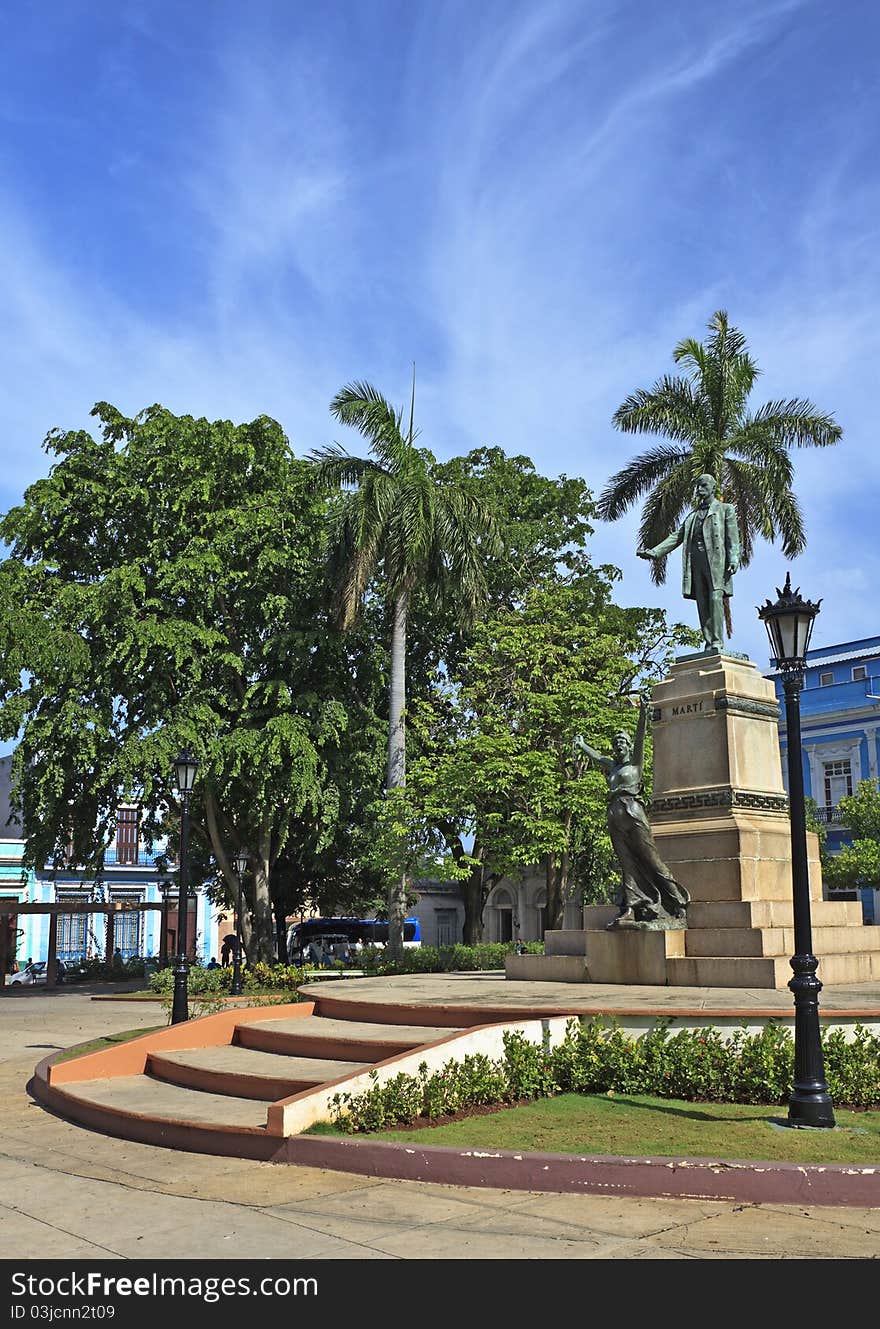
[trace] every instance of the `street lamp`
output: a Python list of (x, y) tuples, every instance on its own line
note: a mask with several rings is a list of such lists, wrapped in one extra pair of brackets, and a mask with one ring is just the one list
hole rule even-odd
[(794, 976), (789, 983), (795, 1003), (795, 1058), (793, 1090), (789, 1100), (788, 1124), (798, 1127), (832, 1127), (836, 1124), (825, 1075), (818, 1014), (818, 995), (823, 987), (817, 976), (818, 961), (812, 952), (811, 915), (807, 853), (800, 714), (800, 691), (803, 685), (806, 657), (813, 624), (821, 604), (803, 600), (798, 589), (792, 590), (789, 572), (783, 590), (777, 588), (778, 600), (758, 608), (758, 614), (767, 629), (774, 663), (780, 673), (785, 696), (791, 837), (795, 954), (790, 961)]
[(174, 966), (174, 982), (171, 1024), (188, 1020), (188, 1006), (187, 983), (189, 963), (187, 952), (187, 905), (189, 878), (189, 800), (194, 786), (198, 764), (197, 760), (188, 748), (178, 755), (173, 765), (176, 784), (181, 797), (181, 817), (178, 910), (178, 948)]
[(248, 865), (249, 857), (247, 849), (242, 847), (233, 858), (233, 865), (237, 879), (236, 938), (236, 947), (234, 960), (233, 975), (230, 991), (231, 995), (240, 996), (242, 992), (241, 960), (242, 944), (242, 880)]

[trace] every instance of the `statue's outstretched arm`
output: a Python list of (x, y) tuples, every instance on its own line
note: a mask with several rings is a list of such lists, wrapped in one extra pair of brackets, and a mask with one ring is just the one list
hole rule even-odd
[(652, 548), (641, 548), (636, 551), (638, 556), (642, 558), (655, 559), (669, 553), (681, 544), (684, 539), (684, 524), (679, 529), (671, 533), (668, 537)]
[(574, 741), (574, 746), (576, 750), (584, 752), (594, 763), (604, 770), (610, 769), (613, 764), (610, 758), (604, 756), (586, 742), (581, 736), (577, 736)]

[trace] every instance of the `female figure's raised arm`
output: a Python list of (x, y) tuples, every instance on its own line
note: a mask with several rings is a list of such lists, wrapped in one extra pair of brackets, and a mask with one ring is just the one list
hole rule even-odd
[(648, 700), (643, 696), (640, 700), (640, 709), (633, 748), (632, 761), (638, 768), (641, 774), (644, 761), (644, 750), (649, 704)]
[(605, 772), (610, 771), (614, 763), (610, 758), (604, 756), (595, 749), (590, 746), (581, 736), (577, 736), (574, 741), (574, 746), (576, 750), (582, 751), (597, 765)]

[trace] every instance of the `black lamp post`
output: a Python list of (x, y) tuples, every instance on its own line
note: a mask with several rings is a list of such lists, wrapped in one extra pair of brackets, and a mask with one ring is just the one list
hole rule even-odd
[(237, 996), (242, 994), (241, 956), (242, 948), (242, 880), (248, 865), (249, 857), (247, 849), (241, 847), (233, 859), (233, 865), (237, 879), (236, 938), (236, 945), (233, 970), (233, 975), (230, 993)]
[(774, 605), (769, 600), (757, 610), (768, 631), (775, 666), (779, 669), (785, 694), (794, 913), (795, 954), (790, 961), (794, 976), (788, 984), (795, 998), (795, 1060), (793, 1089), (789, 1102), (788, 1123), (793, 1126), (832, 1127), (836, 1124), (825, 1075), (818, 1014), (818, 995), (823, 987), (817, 976), (818, 961), (812, 952), (811, 915), (807, 853), (800, 715), (800, 695), (812, 626), (821, 604), (802, 600), (798, 589), (792, 590), (789, 573)]
[(189, 749), (184, 749), (174, 762), (174, 772), (178, 790), (181, 796), (181, 817), (178, 910), (178, 945), (174, 968), (174, 982), (171, 1024), (188, 1020), (188, 1004), (187, 983), (189, 963), (187, 951), (187, 911), (189, 876), (189, 799), (194, 786), (198, 763)]

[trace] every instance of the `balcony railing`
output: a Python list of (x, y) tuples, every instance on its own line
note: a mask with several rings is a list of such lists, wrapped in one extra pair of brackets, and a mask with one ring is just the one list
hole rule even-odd
[(156, 861), (161, 855), (155, 851), (151, 853), (144, 850), (135, 851), (126, 849), (120, 850), (112, 848), (105, 851), (104, 860), (106, 866), (132, 866), (151, 867), (155, 865)]
[(817, 819), (821, 822), (828, 825), (847, 825), (840, 807), (827, 806), (825, 807), (817, 807), (816, 811)]

